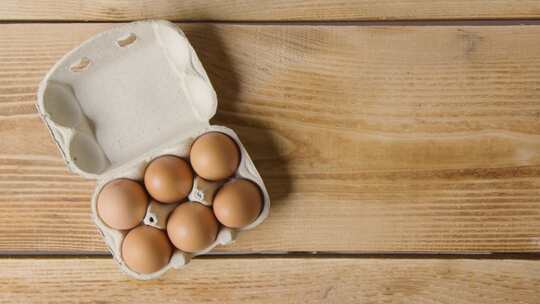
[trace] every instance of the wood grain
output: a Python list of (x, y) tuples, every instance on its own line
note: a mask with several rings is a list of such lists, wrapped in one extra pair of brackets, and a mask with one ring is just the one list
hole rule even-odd
[(72, 303), (76, 298), (78, 303), (134, 303), (145, 303), (158, 301), (164, 303), (342, 303), (452, 303), (456, 304), (505, 303), (538, 303), (538, 291), (540, 287), (540, 265), (539, 261), (491, 260), (478, 260), (342, 259), (215, 259), (195, 260), (184, 269), (169, 272), (159, 280), (144, 282), (132, 280), (119, 271), (111, 259), (4, 259), (0, 260), (0, 303)]
[[(267, 184), (272, 200), (271, 216), (263, 225), (243, 235), (236, 244), (217, 250), (232, 252), (330, 251), (343, 252), (477, 252), (540, 251), (540, 51), (540, 26), (448, 27), (371, 27), (216, 25), (198, 24), (183, 26), (208, 71), (220, 99), (219, 111), (213, 122), (233, 127), (242, 138)], [(90, 219), (89, 199), (94, 184), (67, 172), (52, 141), (34, 109), (36, 85), (49, 67), (63, 54), (93, 34), (112, 26), (105, 24), (0, 25), (0, 241), (0, 252), (39, 251), (80, 251), (101, 252), (106, 251)]]
[(260, 21), (316, 21), (373, 20), (480, 19), (540, 18), (540, 3), (535, 0), (414, 0), (405, 1), (381, 0), (346, 0), (342, 1), (322, 0), (267, 0), (251, 1), (247, 0), (233, 1), (207, 0), (202, 1), (138, 0), (103, 0), (99, 1), (69, 0), (60, 1), (48, 0), (2, 0), (0, 7), (0, 20), (92, 20), (96, 21), (113, 20), (129, 20), (155, 18), (174, 20)]

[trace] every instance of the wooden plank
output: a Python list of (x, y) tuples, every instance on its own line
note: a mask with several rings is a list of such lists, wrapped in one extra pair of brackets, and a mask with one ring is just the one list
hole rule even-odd
[(206, 0), (202, 1), (136, 0), (115, 1), (111, 0), (99, 1), (69, 0), (62, 1), (46, 0), (3, 0), (0, 6), (0, 20), (92, 20), (97, 21), (160, 18), (172, 20), (257, 21), (340, 21), (363, 20), (390, 20), (485, 19), (540, 18), (540, 3), (535, 0), (414, 0), (404, 1), (382, 0), (348, 0), (342, 1), (320, 0), (267, 0), (251, 1), (247, 0), (233, 1)]
[(145, 282), (132, 280), (118, 270), (112, 259), (50, 259), (31, 258), (27, 259), (0, 259), (0, 303), (71, 303), (75, 301), (82, 303), (132, 303), (135, 298), (137, 302), (184, 303), (337, 303), (451, 303), (459, 304), (472, 303), (538, 303), (538, 291), (540, 287), (540, 265), (539, 261), (493, 260), (464, 260), (364, 259), (315, 259), (309, 258), (287, 259), (215, 259), (195, 260), (184, 269), (169, 272), (159, 280)]
[[(330, 251), (363, 252), (451, 252), (540, 251), (540, 50), (540, 26), (476, 27), (404, 27), (252, 26), (196, 24), (183, 26), (209, 73), (220, 98), (219, 112), (213, 122), (233, 127), (241, 136), (266, 182), (273, 202), (270, 218), (260, 227), (241, 236), (238, 243), (218, 250), (233, 252)], [(55, 60), (87, 37), (113, 25), (95, 24), (0, 25), (0, 202), (0, 251), (83, 251), (101, 252), (105, 249), (90, 219), (88, 202), (94, 183), (67, 173), (47, 132), (34, 110), (35, 90), (39, 80)]]

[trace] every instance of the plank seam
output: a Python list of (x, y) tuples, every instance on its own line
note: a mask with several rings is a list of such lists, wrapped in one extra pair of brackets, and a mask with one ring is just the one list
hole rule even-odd
[[(196, 257), (196, 259), (295, 259), (418, 259), (429, 260), (433, 259), (444, 260), (469, 259), (476, 260), (540, 260), (540, 252), (516, 252), (494, 253), (458, 253), (452, 254), (446, 253), (442, 254), (436, 253), (345, 253), (319, 252), (315, 253), (307, 252), (273, 253), (265, 252), (267, 253), (212, 253)], [(0, 259), (30, 259), (41, 258), (45, 259), (96, 258), (110, 259), (111, 255), (107, 253), (75, 252), (37, 252), (35, 253), (0, 253)]]
[[(324, 20), (296, 21), (292, 20), (288, 21), (261, 21), (254, 20), (250, 21), (234, 20), (188, 20), (176, 19), (168, 20), (174, 23), (195, 24), (218, 24), (266, 26), (364, 26), (475, 26), (528, 25), (540, 25), (540, 18), (536, 19), (484, 19), (480, 20), (476, 19), (421, 19), (409, 20), (405, 19), (385, 20)], [(113, 23), (126, 23), (145, 19), (113, 20), (79, 20), (75, 19), (57, 20), (50, 20), (22, 19), (20, 20), (0, 20), (0, 24), (90, 24)]]

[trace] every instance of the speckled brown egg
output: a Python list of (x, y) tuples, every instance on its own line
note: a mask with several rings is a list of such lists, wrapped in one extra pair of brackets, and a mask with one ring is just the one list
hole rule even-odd
[(204, 249), (211, 245), (215, 240), (217, 236), (219, 225), (211, 209), (199, 203), (193, 202), (187, 202), (178, 206), (169, 217), (167, 225), (167, 232), (170, 239), (174, 246), (183, 251), (188, 252), (196, 252)]
[(190, 155), (190, 160), (195, 173), (205, 179), (214, 181), (224, 179), (232, 176), (239, 166), (240, 158), (240, 152), (236, 143), (228, 136), (219, 132), (211, 132), (203, 135), (196, 139), (191, 148)]
[(138, 225), (143, 219), (145, 215), (149, 199), (147, 194), (142, 185), (135, 181), (127, 179), (116, 179), (105, 185), (99, 194), (97, 200), (97, 211), (98, 215), (106, 225), (112, 228), (120, 230), (130, 229)]
[(191, 190), (193, 182), (193, 173), (188, 163), (184, 160), (178, 157), (170, 155), (166, 155), (153, 160), (146, 169), (144, 176), (144, 183), (150, 195), (159, 202), (166, 203), (174, 203), (182, 200), (188, 195)]
[(172, 246), (167, 237), (165, 232), (156, 228), (144, 225), (132, 229), (123, 240), (121, 252), (123, 260), (130, 269), (138, 273), (145, 274), (156, 272), (168, 264), (172, 254), (173, 250)]
[(219, 222), (225, 226), (232, 228), (243, 228), (255, 221), (262, 209), (262, 195), (258, 186), (254, 183), (245, 179), (236, 179), (224, 185), (217, 193), (214, 199), (213, 208), (215, 215)]

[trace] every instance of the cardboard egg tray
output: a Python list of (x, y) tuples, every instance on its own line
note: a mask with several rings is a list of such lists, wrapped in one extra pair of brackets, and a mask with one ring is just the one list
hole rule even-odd
[[(127, 232), (113, 229), (104, 224), (97, 214), (96, 206), (97, 196), (105, 184), (117, 178), (129, 178), (142, 182), (145, 168), (153, 159), (163, 155), (176, 155), (187, 160), (191, 144), (199, 135), (213, 131), (225, 133), (237, 143), (241, 153), (240, 165), (234, 176), (248, 179), (258, 184), (263, 196), (263, 207), (259, 216), (252, 224), (240, 230), (249, 230), (260, 224), (269, 214), (270, 200), (265, 186), (245, 148), (234, 131), (222, 126), (210, 125), (209, 121), (216, 112), (217, 102), (216, 94), (201, 63), (186, 37), (178, 27), (170, 22), (153, 20), (129, 23), (96, 35), (67, 54), (51, 68), (39, 86), (37, 108), (49, 129), (70, 171), (98, 182), (91, 201), (92, 217), (115, 260), (126, 273), (138, 279), (152, 279), (158, 277), (171, 268), (181, 268), (194, 256), (206, 253), (218, 245), (225, 245), (233, 241), (240, 231), (221, 226), (214, 244), (199, 252), (188, 253), (175, 249), (170, 261), (163, 269), (151, 274), (139, 274), (129, 269), (124, 263), (120, 250), (122, 242)], [(167, 205), (150, 202), (143, 223), (164, 230), (167, 216), (178, 204)], [(211, 183), (196, 177), (188, 200), (210, 205), (219, 183)]]

